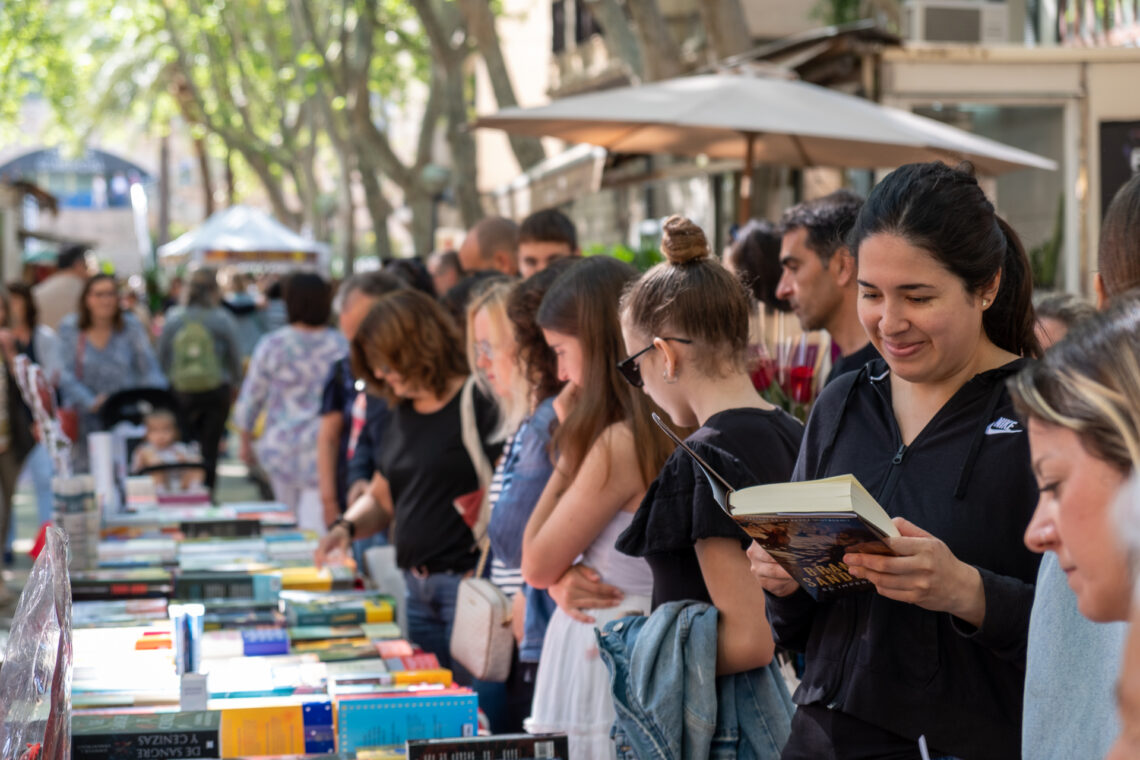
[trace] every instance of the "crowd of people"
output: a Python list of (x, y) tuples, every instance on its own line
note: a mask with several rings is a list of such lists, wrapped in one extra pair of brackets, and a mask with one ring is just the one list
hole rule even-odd
[[(64, 407), (77, 409), (80, 431), (98, 429), (100, 408), (121, 389), (168, 386), (179, 411), (148, 423), (148, 442), (196, 441), (211, 488), (228, 418), (237, 434), (240, 458), (264, 472), (273, 494), (322, 536), (315, 560), (320, 564), (390, 542), (406, 588), (407, 636), (478, 691), (492, 731), (567, 732), (572, 757), (937, 758), (1140, 757), (1140, 627), (1129, 630), (1140, 528), (1140, 330), (1140, 176), (1121, 188), (1104, 218), (1093, 304), (1068, 294), (1035, 297), (1029, 261), (1017, 234), (996, 212), (967, 165), (909, 164), (885, 176), (865, 200), (845, 190), (796, 205), (778, 223), (752, 222), (718, 258), (700, 227), (677, 215), (663, 223), (662, 262), (643, 273), (611, 257), (581, 257), (573, 222), (556, 210), (539, 211), (521, 223), (490, 217), (471, 229), (460, 249), (349, 276), (335, 292), (317, 274), (295, 273), (257, 297), (239, 280), (224, 300), (214, 271), (195, 271), (154, 335), (121, 303), (113, 277), (85, 275), (68, 256), (38, 292), (14, 284), (0, 301), (3, 350), (33, 355), (58, 382)], [(874, 590), (818, 601), (726, 515), (700, 466), (659, 431), (653, 417), (671, 424), (688, 446), (737, 488), (853, 474), (893, 518), (892, 556), (849, 550), (842, 562)], [(793, 314), (803, 331), (827, 331), (831, 369), (805, 423), (759, 394), (754, 362), (773, 320), (762, 315)], [(485, 574), (511, 601), (516, 644), (506, 679), (480, 682), (450, 655), (458, 589), (487, 559)], [(8, 504), (20, 464), (43, 473), (31, 441), (18, 440), (14, 403), (0, 426), (0, 481)], [(56, 313), (65, 289), (73, 293), (74, 313)]]
[[(1140, 505), (1111, 506), (1140, 451), (1140, 352), (1135, 351), (1140, 279), (1140, 178), (1123, 187), (1106, 218), (1096, 290), (1103, 312), (1071, 295), (1044, 298), (1037, 319), (1029, 260), (1015, 231), (995, 211), (970, 170), (935, 163), (904, 166), (887, 176), (864, 201), (846, 190), (790, 208), (779, 223), (747, 225), (720, 262), (699, 227), (677, 216), (663, 226), (662, 263), (642, 274), (611, 258), (576, 258), (572, 226), (527, 256), (527, 229), (563, 230), (569, 222), (553, 211), (523, 224), (518, 244), (508, 220), (489, 219), (473, 230), (459, 253), (434, 255), (427, 265), (434, 282), (449, 286), (442, 305), (406, 289), (379, 297), (352, 336), (351, 368), (383, 400), (388, 422), (373, 428), (371, 482), (333, 523), (317, 559), (348, 551), (352, 541), (387, 529), (408, 586), (409, 634), (447, 663), (456, 589), (479, 563), (478, 543), (452, 503), (480, 485), (481, 461), (492, 461), (489, 576), (516, 604), (518, 648), (505, 683), (473, 682), (495, 730), (565, 731), (574, 757), (704, 757), (728, 745), (737, 756), (804, 758), (1061, 758), (1106, 756), (1119, 736), (1118, 758), (1137, 729), (1117, 723), (1117, 680), (1125, 717), (1140, 680), (1119, 666), (1129, 614), (1133, 573), (1120, 522)], [(875, 591), (817, 602), (723, 513), (703, 472), (653, 425), (654, 413), (671, 422), (692, 449), (738, 487), (854, 474), (894, 518), (893, 557), (850, 551), (843, 559), (853, 577), (869, 581)], [(825, 329), (831, 339), (831, 369), (806, 425), (758, 395), (753, 370), (758, 314), (792, 311), (805, 331)], [(795, 671), (793, 697), (775, 663), (786, 656)], [(473, 423), (483, 451), (473, 455), (463, 436)], [(605, 625), (633, 614), (644, 624)]]

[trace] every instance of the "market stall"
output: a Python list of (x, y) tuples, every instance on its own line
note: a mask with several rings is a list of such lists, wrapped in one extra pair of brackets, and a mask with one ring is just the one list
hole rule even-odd
[(163, 268), (210, 266), (215, 268), (234, 267), (241, 269), (261, 271), (288, 271), (303, 269), (327, 273), (329, 264), (329, 245), (302, 237), (261, 210), (249, 206), (237, 205), (217, 212), (208, 218), (201, 226), (158, 248), (158, 263)]

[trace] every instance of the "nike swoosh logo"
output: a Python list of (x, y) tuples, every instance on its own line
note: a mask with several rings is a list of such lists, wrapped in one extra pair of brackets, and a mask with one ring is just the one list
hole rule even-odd
[(990, 423), (985, 430), (985, 435), (1012, 434), (1023, 433), (1022, 429), (1015, 427), (1011, 428), (1007, 428), (1003, 426), (998, 426), (1000, 423)]

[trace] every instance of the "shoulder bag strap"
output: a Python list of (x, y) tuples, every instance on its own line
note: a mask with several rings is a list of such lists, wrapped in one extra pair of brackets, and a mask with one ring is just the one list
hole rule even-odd
[(85, 350), (86, 339), (83, 331), (79, 329), (77, 340), (75, 377), (82, 384), (83, 376), (83, 361)]
[(477, 424), (474, 403), (474, 390), (475, 380), (470, 375), (465, 382), (461, 391), (460, 408), (462, 440), (477, 476), (480, 488), (488, 489), (493, 475), (493, 469), (485, 453), (482, 443), (482, 439)]
[(490, 485), (493, 474), (493, 468), (486, 455), (482, 445), (482, 439), (477, 426), (474, 402), (474, 389), (475, 381), (473, 376), (469, 376), (462, 387), (460, 402), (461, 436), (471, 462), (477, 475), (479, 486), (483, 492), (479, 515), (472, 529), (472, 533), (482, 550), (477, 577), (481, 576), (489, 545), (486, 535), (486, 531), (490, 516)]

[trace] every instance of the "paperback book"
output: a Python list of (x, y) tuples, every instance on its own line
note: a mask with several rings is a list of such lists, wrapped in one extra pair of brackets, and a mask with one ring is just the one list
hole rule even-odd
[(737, 489), (682, 440), (654, 413), (654, 420), (701, 468), (720, 507), (815, 599), (820, 600), (851, 592), (874, 589), (870, 582), (852, 576), (842, 558), (846, 553), (896, 554), (883, 539), (900, 535), (889, 516), (853, 475), (844, 475), (811, 481), (762, 485)]
[(569, 760), (568, 739), (565, 734), (502, 734), (498, 735), (447, 739), (409, 739), (406, 743), (406, 758), (410, 760)]
[(77, 760), (177, 760), (187, 758), (221, 758), (220, 749), (221, 714), (217, 712), (193, 712), (102, 716), (98, 715), (76, 715), (72, 717), (72, 759)]

